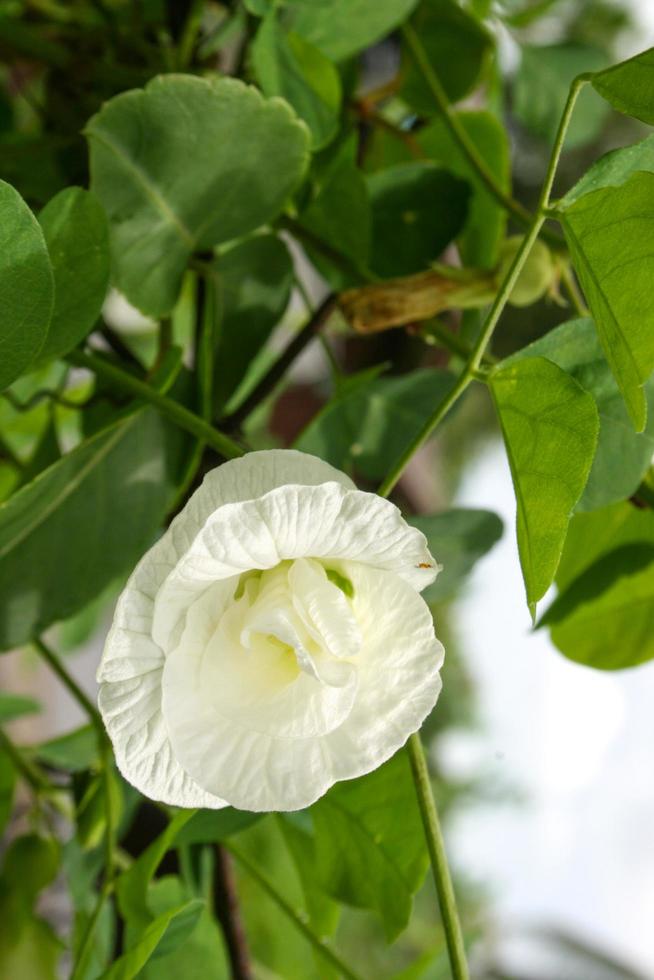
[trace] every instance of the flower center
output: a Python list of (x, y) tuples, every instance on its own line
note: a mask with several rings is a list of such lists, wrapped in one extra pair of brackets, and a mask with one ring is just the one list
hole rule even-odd
[(339, 687), (347, 683), (352, 667), (347, 661), (356, 656), (361, 646), (361, 635), (346, 592), (348, 581), (340, 573), (326, 570), (320, 562), (308, 558), (283, 562), (272, 569), (243, 576), (235, 594), (235, 601), (226, 613), (224, 625), (232, 641), (236, 641), (246, 656), (268, 660), (267, 667), (276, 665), (279, 683), (290, 682), (302, 672), (322, 684)]

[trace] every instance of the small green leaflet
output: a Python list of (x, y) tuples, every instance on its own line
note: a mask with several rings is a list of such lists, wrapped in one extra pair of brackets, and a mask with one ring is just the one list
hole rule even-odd
[[(450, 101), (457, 102), (466, 96), (479, 82), (490, 60), (493, 48), (493, 37), (476, 19), (465, 12), (455, 0), (425, 0), (418, 8), (410, 21), (419, 37), (428, 59)], [(403, 83), (400, 93), (403, 99), (420, 114), (434, 117), (440, 113), (432, 93), (420, 69), (416, 66), (410, 53), (406, 50), (403, 54), (402, 71)]]
[(171, 952), (184, 942), (194, 930), (205, 906), (205, 902), (195, 899), (169, 910), (156, 917), (152, 923), (144, 930), (136, 943), (114, 962), (110, 968), (102, 974), (100, 980), (133, 980), (155, 954), (163, 955)]
[(17, 718), (25, 715), (39, 712), (42, 704), (30, 697), (11, 693), (12, 692), (0, 692), (0, 724), (4, 724)]
[(52, 318), (45, 342), (39, 353), (37, 361), (41, 363), (67, 353), (91, 331), (100, 313), (109, 285), (110, 263), (108, 222), (101, 204), (94, 194), (77, 187), (69, 187), (59, 193), (48, 203), (39, 216), (53, 269), (55, 286), (55, 298)]
[(511, 469), (517, 504), (517, 539), (528, 604), (533, 616), (538, 601), (545, 593), (553, 579), (560, 559), (571, 515), (584, 489), (595, 452), (599, 428), (598, 413), (593, 397), (564, 371), (550, 361), (537, 357), (517, 361), (494, 371), (490, 378), (490, 388), (500, 421)]
[(466, 222), (470, 192), (469, 185), (448, 172), (426, 161), (415, 161), (377, 171), (366, 178), (372, 210), (372, 228), (370, 266), (374, 272), (384, 278), (406, 275), (424, 270), (441, 255), (444, 248), (460, 233)]
[(576, 515), (571, 522), (568, 537), (556, 578), (559, 594), (538, 624), (549, 627), (554, 645), (568, 658), (596, 669), (613, 670), (635, 666), (654, 658), (654, 512), (637, 508), (627, 501), (592, 512)]
[[(157, 948), (156, 954), (139, 974), (139, 980), (228, 980), (230, 971), (221, 930), (209, 908), (205, 906), (201, 911), (197, 924), (175, 948), (167, 951), (163, 943)], [(190, 889), (177, 877), (167, 875), (150, 884), (148, 891), (148, 905), (157, 917), (172, 908), (178, 907), (191, 898)], [(129, 945), (135, 928), (127, 923), (127, 940)]]
[(651, 248), (651, 222), (654, 193), (654, 173), (637, 172), (619, 187), (604, 187), (563, 206), (559, 213), (574, 264), (592, 312), (606, 357), (616, 378), (636, 430), (643, 431), (647, 418), (647, 407), (643, 385), (654, 371), (654, 294), (651, 285), (654, 274), (654, 254)]
[(347, 380), (335, 395), (302, 432), (295, 444), (295, 448), (317, 455), (339, 468), (350, 471), (354, 468), (369, 480), (381, 480), (423, 425), (437, 404), (441, 401), (454, 382), (453, 376), (449, 371), (427, 368), (401, 376), (373, 378), (368, 371)]
[(194, 815), (196, 810), (179, 810), (163, 831), (138, 858), (117, 880), (116, 893), (121, 914), (127, 920), (142, 927), (146, 926), (152, 917), (147, 904), (148, 887), (158, 867), (167, 851), (173, 846), (179, 833)]
[(279, 96), (286, 99), (300, 117), (307, 123), (312, 135), (312, 149), (317, 150), (328, 144), (337, 132), (341, 102), (341, 84), (340, 77), (333, 63), (316, 47), (294, 32), (284, 32), (274, 9), (265, 19), (258, 31), (251, 50), (254, 68), (264, 94), (268, 96)]
[(410, 916), (413, 896), (421, 885), (428, 865), (421, 820), (417, 805), (408, 757), (402, 750), (383, 766), (363, 777), (338, 783), (310, 809), (315, 832), (316, 880), (329, 895), (348, 904), (373, 910), (380, 916), (388, 940), (392, 941), (406, 926)]
[(589, 169), (562, 199), (559, 203), (559, 208), (565, 208), (586, 194), (604, 187), (623, 185), (637, 171), (654, 172), (654, 134), (638, 143), (611, 151), (600, 158)]
[(254, 236), (237, 244), (220, 255), (212, 269), (212, 281), (216, 287), (218, 320), (214, 375), (214, 399), (218, 410), (223, 409), (244, 382), (247, 387), (254, 369), (254, 361), (283, 315), (289, 302), (293, 281), (293, 267), (290, 253), (282, 240), (271, 234)]
[(626, 61), (596, 73), (592, 78), (592, 84), (596, 91), (616, 109), (623, 113), (634, 117), (650, 125), (654, 125), (654, 48), (650, 48)]
[[(601, 69), (608, 61), (605, 52), (594, 46), (574, 41), (544, 45), (521, 45), (521, 62), (515, 78), (513, 94), (513, 112), (523, 126), (549, 144), (554, 140), (571, 83), (580, 74)], [(582, 146), (599, 136), (607, 111), (606, 106), (590, 89), (582, 90), (566, 133), (566, 147)]]
[(286, 6), (291, 28), (318, 48), (329, 58), (338, 61), (348, 58), (384, 37), (406, 18), (416, 4), (418, 0), (310, 0), (291, 0)]
[(110, 219), (115, 282), (133, 304), (147, 314), (160, 317), (174, 307), (188, 259), (193, 253), (243, 236), (276, 217), (303, 176), (308, 160), (309, 130), (282, 100), (266, 100), (257, 90), (231, 78), (203, 79), (193, 76), (171, 74), (154, 78), (144, 89), (123, 93), (108, 101), (87, 125), (92, 184)]
[(0, 650), (10, 649), (26, 642), (54, 622), (72, 616), (120, 574), (124, 574), (149, 546), (171, 500), (184, 440), (176, 430), (169, 429), (153, 409), (143, 409), (121, 418), (65, 455), (0, 506), (0, 591), (3, 596), (3, 615), (0, 621)]
[(641, 542), (616, 548), (604, 555), (582, 573), (551, 605), (541, 621), (541, 625), (550, 627), (553, 642), (569, 659), (598, 669), (613, 670), (636, 666), (654, 657), (654, 544)]
[(602, 507), (630, 496), (638, 486), (654, 455), (654, 377), (644, 386), (652, 408), (645, 431), (637, 434), (631, 425), (625, 405), (601, 348), (593, 322), (590, 318), (582, 318), (562, 324), (512, 357), (511, 361), (528, 357), (544, 357), (561, 367), (595, 398), (599, 412), (600, 426), (597, 448), (588, 481), (583, 494), (577, 506), (577, 510), (590, 510)]
[(53, 310), (54, 296), (54, 282), (52, 269), (43, 233), (36, 219), (16, 190), (4, 181), (0, 181), (0, 390), (4, 389), (23, 373), (34, 360), (44, 344)]

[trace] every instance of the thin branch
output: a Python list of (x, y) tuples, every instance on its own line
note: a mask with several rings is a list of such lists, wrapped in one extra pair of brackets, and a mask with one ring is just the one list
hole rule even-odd
[(181, 404), (163, 395), (151, 386), (116, 366), (96, 355), (77, 350), (69, 353), (65, 359), (76, 366), (84, 367), (151, 405), (181, 428), (207, 443), (221, 455), (227, 458), (234, 458), (244, 454), (245, 449), (232, 439), (217, 430), (205, 420), (187, 409)]
[(103, 740), (106, 738), (103, 723), (98, 710), (85, 693), (66, 669), (57, 654), (40, 638), (36, 638), (32, 642), (39, 655), (45, 660), (75, 700), (88, 716), (97, 731), (101, 733)]
[[(417, 67), (423, 76), (441, 116), (453, 139), (486, 188), (507, 211), (521, 224), (526, 227), (530, 226), (534, 217), (525, 207), (502, 188), (462, 124), (458, 116), (452, 109), (444, 89), (428, 58), (421, 41), (413, 26), (408, 21), (400, 28), (410, 53)], [(543, 237), (560, 250), (566, 244), (561, 236), (544, 229)]]
[(245, 854), (228, 841), (224, 845), (248, 874), (273, 900), (287, 917), (305, 937), (322, 957), (347, 980), (362, 980), (359, 976), (342, 960), (326, 941), (317, 936), (306, 922), (302, 914), (294, 909), (279, 892), (276, 887), (250, 860)]
[(290, 342), (286, 348), (246, 399), (242, 403), (233, 413), (222, 420), (223, 424), (232, 431), (240, 427), (243, 422), (251, 413), (275, 388), (293, 362), (309, 343), (329, 318), (336, 306), (337, 298), (335, 294), (330, 294), (320, 305), (304, 326)]
[(230, 854), (218, 843), (215, 848), (214, 887), (213, 893), (215, 912), (222, 928), (231, 967), (232, 980), (252, 980), (253, 974), (247, 943), (241, 919), (235, 881)]
[(445, 847), (434, 797), (432, 791), (426, 759), (419, 733), (413, 733), (406, 744), (410, 761), (431, 862), (435, 886), (437, 890), (450, 961), (453, 980), (468, 980), (468, 971), (462, 933), (458, 915), (454, 891), (448, 865)]

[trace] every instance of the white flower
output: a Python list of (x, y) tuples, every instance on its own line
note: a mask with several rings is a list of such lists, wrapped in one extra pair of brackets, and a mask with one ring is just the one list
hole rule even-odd
[(418, 592), (433, 581), (438, 569), (423, 534), (407, 525), (394, 505), (375, 495), (357, 490), (348, 477), (317, 458), (294, 451), (272, 450), (247, 454), (212, 471), (164, 535), (138, 564), (119, 600), (98, 673), (100, 707), (123, 776), (148, 797), (179, 806), (219, 808), (228, 804), (247, 810), (294, 810), (310, 805), (336, 781), (363, 775), (389, 758), (421, 724), (438, 698), (443, 651), (434, 633), (430, 611)]

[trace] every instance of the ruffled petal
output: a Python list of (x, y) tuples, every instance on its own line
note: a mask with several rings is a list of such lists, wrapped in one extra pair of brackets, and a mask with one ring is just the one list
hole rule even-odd
[[(338, 779), (354, 778), (374, 769), (395, 753), (420, 726), (433, 707), (441, 687), (439, 672), (443, 659), (443, 647), (435, 637), (431, 615), (425, 601), (397, 574), (346, 560), (340, 566), (355, 588), (352, 605), (364, 642), (351, 664), (357, 675), (356, 697), (330, 703), (340, 713), (330, 719), (339, 723), (324, 733), (325, 714), (312, 713), (311, 690), (321, 693), (318, 681), (301, 673), (297, 701), (278, 702), (266, 700), (267, 678), (257, 685), (258, 669), (236, 695), (229, 687), (227, 661), (220, 663), (219, 651), (201, 645), (207, 634), (189, 625), (187, 641), (166, 658), (163, 681), (165, 718), (175, 754), (200, 786), (240, 808), (259, 811), (300, 809), (313, 803)], [(237, 700), (247, 691), (263, 701), (247, 706)], [(206, 598), (196, 603), (198, 607), (211, 604)], [(338, 689), (329, 693), (337, 699), (342, 696)], [(201, 643), (191, 642), (198, 635)]]
[(342, 562), (342, 569), (354, 585), (353, 608), (365, 640), (357, 661), (359, 678), (358, 695), (352, 711), (342, 726), (325, 737), (336, 779), (349, 779), (373, 770), (393, 755), (422, 724), (435, 705), (442, 686), (440, 672), (444, 657), (443, 646), (435, 636), (432, 615), (425, 601), (398, 575), (352, 562)]
[(211, 471), (163, 536), (137, 565), (117, 603), (113, 626), (107, 638), (97, 677), (100, 686), (99, 707), (114, 747), (117, 764), (124, 777), (148, 797), (174, 805), (217, 808), (226, 805), (222, 799), (200, 788), (184, 770), (174, 756), (161, 714), (161, 677), (164, 660), (163, 649), (151, 639), (155, 599), (161, 587), (211, 514), (222, 505), (255, 498), (289, 482), (310, 485), (334, 480), (349, 488), (354, 486), (348, 477), (318, 458), (291, 450), (268, 450), (249, 453), (243, 457), (226, 463)]
[(251, 569), (270, 569), (284, 560), (308, 557), (328, 561), (353, 560), (395, 572), (419, 592), (433, 581), (439, 568), (428, 548), (427, 541), (422, 532), (408, 525), (395, 505), (377, 495), (347, 488), (335, 481), (317, 485), (287, 485), (271, 491), (259, 499), (223, 506), (209, 517), (182, 558), (168, 576), (157, 596), (153, 632), (156, 640), (167, 652), (178, 643), (184, 612), (211, 582), (240, 574)]

